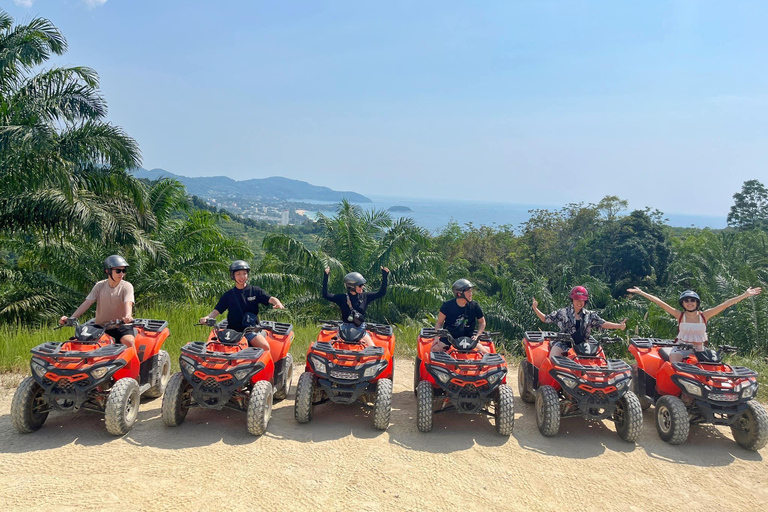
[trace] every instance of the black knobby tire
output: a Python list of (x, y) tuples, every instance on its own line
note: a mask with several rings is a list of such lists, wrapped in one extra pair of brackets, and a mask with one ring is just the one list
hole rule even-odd
[(154, 379), (159, 372), (160, 379), (149, 389), (143, 394), (146, 396), (152, 398), (156, 398), (162, 396), (166, 389), (170, 380), (171, 374), (171, 359), (168, 353), (163, 350), (159, 350), (152, 369)]
[(512, 388), (505, 384), (501, 384), (497, 392), (497, 396), (495, 400), (495, 426), (498, 433), (507, 437), (512, 434), (514, 423), (514, 396)]
[(751, 399), (747, 404), (748, 408), (736, 421), (731, 427), (731, 430), (735, 441), (742, 447), (748, 450), (755, 451), (759, 450), (765, 446), (768, 441), (768, 414), (761, 404)]
[(413, 385), (413, 389), (415, 396), (417, 393), (417, 388), (419, 384), (420, 380), (420, 370), (421, 362), (420, 358), (417, 357), (415, 361), (414, 376)]
[(312, 418), (313, 409), (314, 381), (312, 373), (305, 371), (299, 378), (296, 390), (296, 396), (294, 410), (295, 419), (300, 423), (308, 423)]
[(273, 403), (273, 389), (272, 384), (268, 381), (257, 381), (252, 388), (248, 405), (247, 414), (247, 428), (250, 433), (257, 436), (263, 435), (266, 431), (271, 416)]
[(382, 430), (386, 430), (389, 425), (391, 411), (391, 407), (393, 387), (393, 382), (389, 379), (381, 379), (377, 382), (377, 386), (373, 416), (373, 424), (375, 429)]
[[(14, 394), (11, 406), (11, 418), (14, 428), (20, 433), (31, 433), (41, 428), (48, 416), (47, 405), (43, 398), (44, 389), (35, 381), (33, 377), (29, 376), (22, 381)], [(39, 412), (39, 409), (45, 409), (44, 412)]]
[(287, 354), (284, 361), (285, 380), (283, 384), (274, 394), (274, 400), (282, 400), (286, 398), (291, 391), (293, 374), (293, 359), (291, 354)]
[(162, 418), (165, 425), (171, 427), (179, 426), (184, 420), (189, 410), (189, 401), (192, 399), (188, 396), (191, 386), (184, 378), (183, 373), (179, 372), (172, 375), (164, 394), (162, 404)]
[(632, 385), (632, 390), (639, 400), (641, 406), (641, 410), (644, 411), (648, 409), (652, 404), (652, 403), (641, 390), (639, 378), (639, 372), (636, 364), (633, 364), (631, 373)]
[(107, 431), (111, 434), (119, 436), (127, 434), (133, 426), (137, 418), (139, 409), (140, 399), (140, 393), (139, 386), (135, 379), (131, 378), (122, 378), (116, 382), (110, 391), (107, 400), (105, 412), (105, 422)]
[(622, 440), (629, 442), (636, 442), (642, 432), (643, 426), (643, 412), (640, 401), (633, 391), (627, 391), (617, 402), (612, 418), (615, 424), (617, 433)]
[(423, 380), (417, 385), (417, 427), (420, 432), (431, 432), (433, 425), (433, 412), (434, 392), (431, 384), (429, 381)]
[(548, 437), (554, 436), (559, 432), (560, 420), (560, 406), (558, 393), (552, 386), (545, 385), (539, 387), (536, 392), (536, 398), (535, 402), (537, 426), (541, 434)]
[(518, 386), (521, 399), (527, 403), (535, 403), (535, 396), (532, 390), (532, 386), (527, 374), (527, 367), (530, 363), (526, 360), (522, 360), (518, 368)]
[(689, 434), (690, 426), (690, 422), (688, 412), (685, 405), (677, 396), (666, 395), (659, 398), (655, 405), (655, 416), (657, 432), (662, 440), (674, 445), (679, 445), (686, 441)]

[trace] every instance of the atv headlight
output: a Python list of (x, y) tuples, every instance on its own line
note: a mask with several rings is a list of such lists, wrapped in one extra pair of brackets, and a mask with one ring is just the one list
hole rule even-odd
[(32, 369), (37, 376), (42, 378), (47, 372), (46, 368), (35, 360), (34, 359), (31, 361), (31, 365)]
[(755, 396), (758, 387), (757, 384), (752, 384), (745, 387), (744, 388), (741, 392), (741, 397), (746, 399), (747, 398), (751, 398)]
[(488, 376), (487, 379), (489, 385), (495, 385), (500, 379), (502, 375), (502, 373), (501, 372), (497, 372)]
[(561, 374), (558, 374), (563, 385), (564, 385), (569, 388), (574, 388), (578, 385), (578, 381), (572, 377)]
[(449, 373), (442, 370), (439, 370), (435, 369), (434, 373), (439, 381), (444, 384), (448, 382), (450, 378), (451, 377)]
[(702, 397), (702, 393), (701, 386), (695, 382), (684, 379), (679, 379), (678, 382), (685, 390), (689, 395), (695, 396)]
[(619, 390), (619, 391), (625, 388), (627, 385), (629, 381), (629, 379), (625, 379), (615, 384), (617, 390)]
[(383, 370), (386, 366), (386, 362), (377, 364), (371, 366), (364, 371), (363, 378), (372, 378)]
[(311, 356), (311, 359), (314, 365), (315, 369), (316, 372), (324, 374), (327, 373), (326, 365), (325, 364), (319, 357), (315, 356)]
[(103, 378), (109, 371), (113, 369), (115, 365), (110, 365), (101, 367), (95, 369), (90, 372), (92, 377), (98, 380), (99, 379)]
[(234, 373), (235, 378), (238, 380), (244, 380), (248, 375), (250, 371), (250, 369), (239, 369), (241, 370), (236, 370)]
[(180, 365), (185, 372), (191, 375), (194, 374), (195, 369), (194, 366), (194, 361), (187, 357), (184, 356), (180, 357)]

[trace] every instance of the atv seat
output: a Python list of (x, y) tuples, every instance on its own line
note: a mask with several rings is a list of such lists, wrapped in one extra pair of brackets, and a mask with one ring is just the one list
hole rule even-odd
[(670, 347), (664, 347), (659, 349), (659, 354), (662, 360), (667, 362), (670, 360), (670, 356), (674, 348)]

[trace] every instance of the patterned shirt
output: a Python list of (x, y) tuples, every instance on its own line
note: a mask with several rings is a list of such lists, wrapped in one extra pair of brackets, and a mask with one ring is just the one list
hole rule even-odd
[[(573, 305), (555, 311), (545, 316), (544, 323), (556, 323), (561, 332), (574, 335), (577, 331)], [(601, 328), (606, 321), (592, 311), (581, 309), (581, 329), (582, 339), (588, 338), (593, 328)]]

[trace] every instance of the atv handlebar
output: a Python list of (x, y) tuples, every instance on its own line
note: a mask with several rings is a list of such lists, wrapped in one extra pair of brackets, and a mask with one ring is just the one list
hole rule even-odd
[[(117, 319), (115, 320), (109, 321), (99, 326), (106, 330), (115, 327), (123, 325), (138, 326), (147, 326), (147, 320), (141, 319), (135, 319), (131, 322), (125, 322), (121, 319)], [(64, 327), (73, 327), (77, 328), (80, 324), (77, 318), (68, 318), (64, 324), (54, 327), (53, 330), (58, 330)]]

